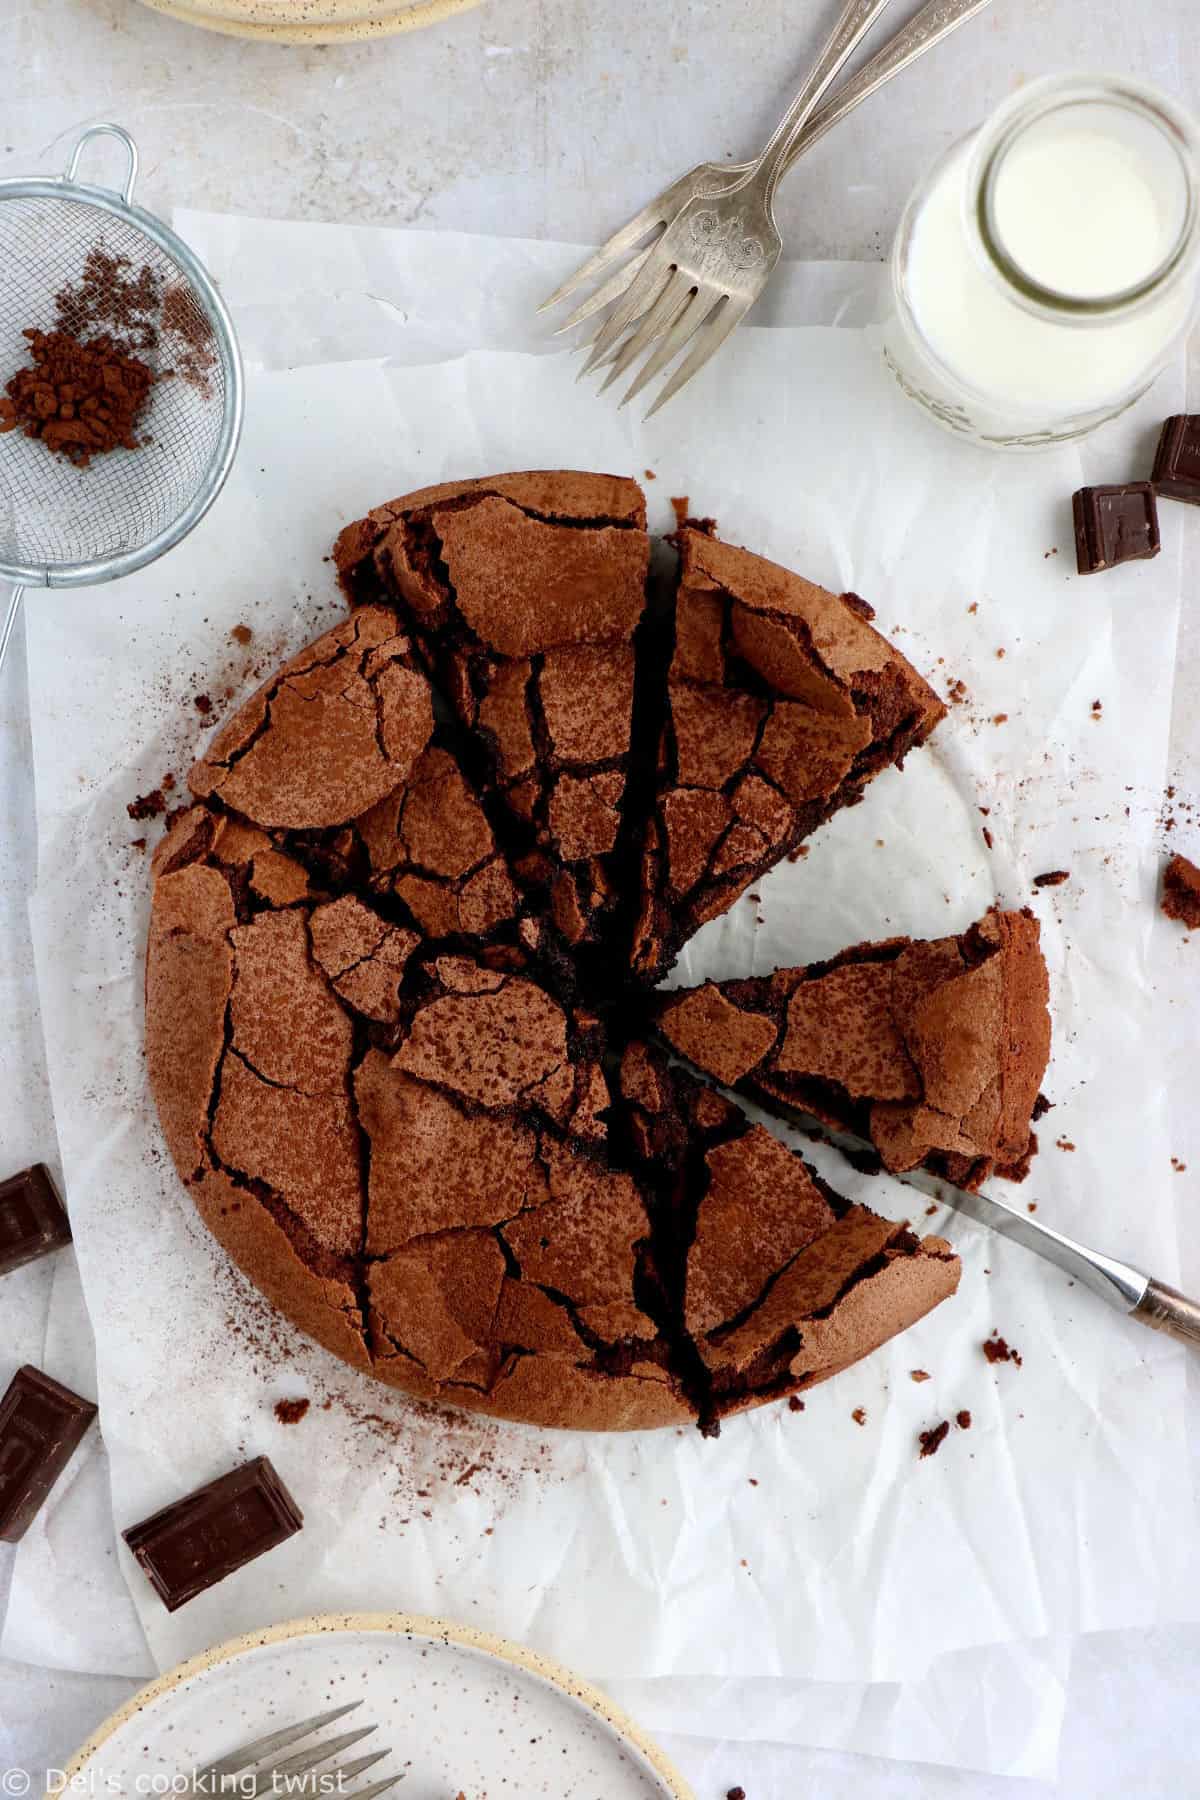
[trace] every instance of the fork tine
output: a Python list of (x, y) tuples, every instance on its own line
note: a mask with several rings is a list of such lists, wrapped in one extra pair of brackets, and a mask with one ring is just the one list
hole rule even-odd
[(242, 1746), (210, 1765), (204, 1772), (207, 1776), (218, 1777), (232, 1775), (295, 1743), (301, 1738), (345, 1716), (359, 1707), (363, 1702), (357, 1701), (328, 1711), (301, 1724), (277, 1731)]
[(330, 1776), (336, 1774), (340, 1791), (342, 1784), (356, 1778), (392, 1753), (389, 1746), (327, 1772)]
[(657, 302), (611, 359), (611, 367), (599, 391), (604, 392), (625, 372), (652, 343), (673, 325), (690, 292), (690, 285), (686, 276), (675, 270), (670, 276)]
[(610, 350), (617, 346), (626, 330), (656, 303), (663, 285), (670, 279), (670, 268), (656, 248), (623, 297), (614, 308), (593, 341), (590, 353), (580, 373), (580, 379), (592, 372), (605, 361)]
[(576, 308), (560, 326), (556, 328), (555, 335), (561, 335), (575, 328), (606, 306), (619, 299), (642, 268), (655, 246), (651, 245), (616, 271), (612, 277)]
[(669, 332), (641, 369), (620, 402), (622, 408), (636, 397), (648, 383), (674, 360), (703, 322), (703, 302), (697, 290), (692, 290)]
[(749, 307), (750, 302), (736, 303), (731, 296), (726, 296), (709, 315), (697, 333), (688, 356), (670, 377), (646, 415), (647, 420), (660, 410), (706, 363), (741, 321)]
[(666, 195), (659, 195), (616, 232), (538, 307), (539, 312), (547, 311), (567, 297), (580, 286), (595, 277), (615, 259), (633, 250), (652, 229), (665, 227), (668, 221), (664, 215)]
[(275, 1777), (307, 1774), (331, 1758), (373, 1733), (378, 1727), (369, 1725), (324, 1741), (300, 1752), (274, 1766), (272, 1773)]

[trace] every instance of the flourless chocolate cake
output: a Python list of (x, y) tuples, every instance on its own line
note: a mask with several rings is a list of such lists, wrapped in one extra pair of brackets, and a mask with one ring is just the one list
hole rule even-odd
[(659, 1002), (658, 1025), (666, 1042), (701, 1071), (771, 1110), (806, 1114), (874, 1143), (884, 1167), (895, 1173), (922, 1167), (968, 1188), (976, 1188), (993, 1173), (1022, 1179), (1037, 1142), (1031, 1126), (1049, 1056), (1048, 980), (1032, 913), (992, 910), (964, 934), (930, 942), (900, 938), (857, 946), (824, 963), (778, 971), (770, 976), (713, 983), (667, 995)]
[[(349, 617), (281, 668), (223, 727), (189, 776), (194, 803), (174, 816), (158, 849), (147, 967), (147, 1050), (152, 1087), (173, 1159), (205, 1221), (250, 1278), (294, 1322), (346, 1361), (414, 1394), (544, 1426), (625, 1430), (695, 1420), (711, 1431), (727, 1413), (806, 1387), (862, 1356), (954, 1290), (959, 1265), (947, 1247), (841, 1199), (773, 1136), (643, 1037), (644, 990), (695, 927), (934, 725), (940, 710), (920, 678), (864, 621), (861, 609), (746, 556), (684, 531), (679, 643), (668, 685), (660, 632), (646, 632), (648, 546), (641, 490), (621, 478), (548, 472), (433, 488), (381, 509), (342, 534), (336, 556), (353, 604)], [(696, 792), (726, 809), (688, 884), (670, 885), (678, 797)], [(695, 698), (737, 721), (755, 715), (745, 755), (698, 771), (678, 753), (710, 734), (687, 710)], [(771, 1007), (730, 1003), (769, 1053), (780, 1027)], [(783, 599), (762, 600), (754, 580), (783, 585)], [(660, 863), (646, 832), (664, 834)]]

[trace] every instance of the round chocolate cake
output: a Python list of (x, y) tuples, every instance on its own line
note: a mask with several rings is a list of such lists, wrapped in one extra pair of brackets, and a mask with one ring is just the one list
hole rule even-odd
[[(619, 477), (548, 471), (442, 486), (386, 505), (343, 532), (334, 553), (351, 608), (342, 622), (283, 666), (221, 729), (188, 777), (194, 803), (174, 816), (157, 851), (147, 969), (147, 1049), (151, 1082), (171, 1155), (203, 1219), (242, 1269), (281, 1311), (346, 1362), (410, 1393), (544, 1426), (622, 1430), (696, 1420), (709, 1431), (729, 1412), (797, 1391), (852, 1363), (953, 1292), (959, 1268), (949, 1247), (842, 1199), (770, 1132), (666, 1053), (655, 986), (686, 939), (934, 729), (944, 708), (853, 595), (836, 596), (690, 525), (679, 532), (676, 582), (652, 580), (642, 492)], [(709, 1009), (758, 1030), (764, 1056), (778, 1033), (765, 1000), (763, 1016)], [(703, 1019), (683, 1049), (705, 1067)], [(713, 1043), (710, 1073), (729, 1061)]]

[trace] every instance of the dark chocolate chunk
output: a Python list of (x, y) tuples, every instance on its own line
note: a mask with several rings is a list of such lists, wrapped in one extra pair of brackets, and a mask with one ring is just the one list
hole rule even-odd
[(71, 1242), (71, 1233), (67, 1215), (48, 1171), (44, 1165), (36, 1164), (0, 1183), (0, 1275), (6, 1274)]
[(1152, 482), (1158, 494), (1189, 503), (1200, 504), (1200, 415), (1174, 415), (1166, 420), (1162, 429), (1154, 463)]
[(125, 1531), (122, 1536), (169, 1612), (173, 1611), (261, 1555), (286, 1541), (302, 1528), (303, 1516), (268, 1459), (261, 1456), (213, 1481)]
[(1149, 481), (1115, 486), (1085, 487), (1075, 493), (1073, 503), (1078, 572), (1082, 575), (1098, 572), (1130, 560), (1153, 558), (1159, 554), (1161, 545), (1154, 486)]
[(16, 1542), (23, 1536), (97, 1414), (97, 1407), (28, 1364), (19, 1368), (0, 1404), (0, 1541)]

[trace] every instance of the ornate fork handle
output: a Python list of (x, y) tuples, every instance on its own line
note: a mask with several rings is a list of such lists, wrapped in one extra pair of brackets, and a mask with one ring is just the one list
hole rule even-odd
[(789, 147), (802, 133), (826, 92), (854, 51), (890, 4), (892, 0), (846, 0), (842, 13), (807, 79), (753, 166), (750, 179), (761, 179), (768, 204), (777, 182), (787, 167)]
[(796, 132), (785, 160), (785, 172), (790, 170), (796, 160), (849, 113), (941, 39), (989, 5), (992, 0), (930, 0), (927, 4), (852, 77), (843, 84), (829, 102)]

